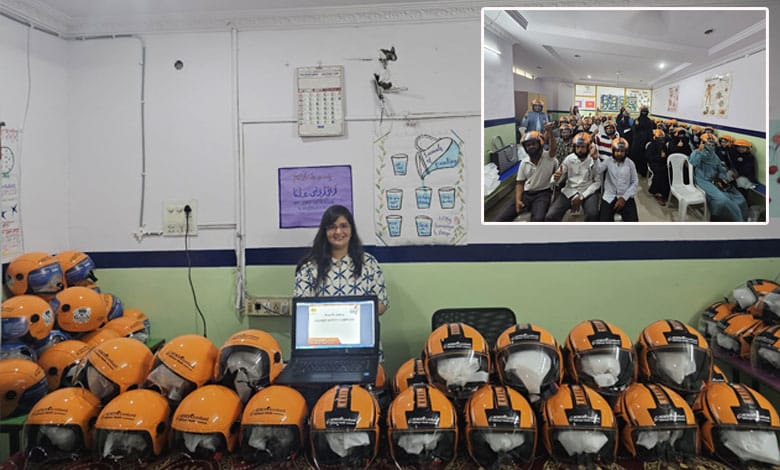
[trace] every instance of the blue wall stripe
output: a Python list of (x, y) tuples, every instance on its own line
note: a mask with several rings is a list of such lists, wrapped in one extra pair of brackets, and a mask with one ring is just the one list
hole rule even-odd
[(674, 116), (668, 116), (656, 114), (652, 114), (653, 117), (664, 119), (676, 119), (680, 121), (688, 123), (691, 125), (698, 125), (703, 127), (708, 126), (715, 128), (713, 129), (739, 133), (766, 139), (766, 132), (739, 128), (714, 124), (708, 122), (698, 121), (687, 119), (679, 119)]
[[(527, 244), (474, 244), (462, 246), (401, 246), (397, 247), (367, 246), (366, 249), (384, 263), (495, 262), (529, 262), (647, 260), (669, 260), (737, 258), (780, 258), (780, 239), (737, 240), (625, 241)], [(186, 267), (187, 263), (184, 251), (89, 252), (98, 269)], [(246, 261), (248, 266), (279, 265), (295, 265), (308, 251), (307, 247), (292, 248), (255, 248), (246, 250)], [(237, 265), (234, 250), (190, 250), (190, 258), (194, 267), (231, 267)]]
[(516, 121), (514, 117), (508, 117), (510, 118), (505, 118), (486, 120), (484, 122), (484, 128), (487, 128), (501, 125), (510, 124), (510, 123), (514, 124)]

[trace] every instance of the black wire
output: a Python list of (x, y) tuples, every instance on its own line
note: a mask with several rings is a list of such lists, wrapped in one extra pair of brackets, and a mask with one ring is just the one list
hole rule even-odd
[(203, 336), (207, 338), (207, 329), (206, 320), (204, 315), (200, 308), (192, 279), (192, 265), (190, 257), (188, 244), (189, 230), (190, 212), (186, 212), (185, 217), (185, 255), (187, 263), (188, 273), (188, 279), (196, 309), (202, 321), (203, 331)]

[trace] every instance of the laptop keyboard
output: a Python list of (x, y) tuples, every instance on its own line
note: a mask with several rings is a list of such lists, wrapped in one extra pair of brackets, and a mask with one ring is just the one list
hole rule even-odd
[(361, 372), (369, 370), (372, 362), (368, 359), (363, 359), (359, 360), (351, 359), (347, 361), (333, 360), (324, 361), (318, 360), (296, 360), (295, 369), (297, 373), (308, 373), (325, 372), (329, 373), (338, 372)]

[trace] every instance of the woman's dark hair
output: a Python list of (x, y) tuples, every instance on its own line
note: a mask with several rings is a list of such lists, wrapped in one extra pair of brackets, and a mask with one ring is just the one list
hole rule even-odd
[(351, 235), (348, 247), (348, 253), (354, 264), (354, 277), (359, 278), (362, 273), (364, 248), (358, 235), (353, 216), (349, 209), (341, 205), (332, 205), (323, 212), (318, 231), (315, 236), (311, 250), (304, 258), (300, 260), (296, 268), (297, 273), (303, 265), (310, 261), (314, 262), (317, 267), (317, 287), (321, 286), (325, 282), (331, 263), (332, 256), (331, 247), (327, 237), (327, 228), (336, 222), (339, 216), (344, 216), (351, 227)]

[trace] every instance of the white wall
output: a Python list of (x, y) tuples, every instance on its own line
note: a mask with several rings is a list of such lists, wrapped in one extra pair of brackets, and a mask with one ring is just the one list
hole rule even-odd
[[(743, 129), (758, 131), (766, 131), (766, 116), (764, 107), (767, 102), (766, 89), (766, 51), (762, 51), (746, 58), (742, 58), (678, 81), (659, 86), (653, 89), (652, 113), (682, 119), (687, 119)], [(701, 110), (706, 78), (725, 73), (732, 73), (732, 88), (729, 100), (728, 115), (724, 118), (702, 116)], [(668, 88), (679, 84), (679, 100), (676, 112), (667, 111)]]
[(68, 83), (66, 46), (62, 41), (47, 34), (33, 30), (0, 16), (0, 120), (5, 121), (7, 129), (20, 129), (23, 125), (28, 91), (27, 56), (28, 32), (29, 36), (30, 101), (22, 141), (22, 152), (16, 155), (16, 163), (23, 166), (21, 205), (23, 215), (25, 250), (30, 251), (56, 252), (69, 247), (67, 194), (70, 183), (67, 173), (68, 150), (67, 146), (69, 125), (67, 110), (67, 95)]
[(485, 29), (484, 34), (484, 44), (499, 50), (502, 55), (497, 55), (490, 51), (484, 50), (484, 120), (510, 118), (515, 117), (514, 96), (514, 90), (520, 90), (517, 80), (520, 79), (533, 82), (522, 77), (517, 77), (512, 73), (513, 61), (513, 55), (512, 44)]

